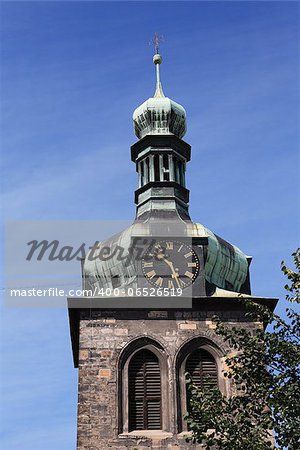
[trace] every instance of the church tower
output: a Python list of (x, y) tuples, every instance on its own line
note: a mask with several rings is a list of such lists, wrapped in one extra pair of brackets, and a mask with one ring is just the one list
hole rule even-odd
[(183, 417), (187, 409), (187, 397), (184, 373), (190, 371), (195, 384), (205, 387), (208, 376), (227, 396), (231, 394), (230, 381), (223, 376), (224, 358), (231, 350), (216, 334), (212, 317), (217, 315), (230, 326), (239, 326), (253, 330), (264, 325), (246, 320), (243, 299), (250, 298), (274, 308), (277, 300), (251, 296), (249, 276), (250, 257), (199, 223), (192, 221), (189, 214), (189, 191), (186, 187), (186, 169), (191, 157), (191, 146), (183, 140), (187, 128), (186, 113), (183, 107), (164, 95), (160, 78), (161, 57), (157, 51), (153, 58), (156, 70), (156, 87), (154, 95), (137, 108), (133, 115), (134, 129), (138, 140), (131, 148), (131, 157), (138, 175), (138, 187), (135, 193), (136, 215), (133, 225), (98, 245), (82, 262), (83, 288), (96, 295), (68, 299), (70, 326), (74, 363), (79, 372), (78, 397), (78, 429), (77, 450), (167, 449), (172, 450), (196, 449), (202, 447), (186, 443), (185, 436), (188, 431)]

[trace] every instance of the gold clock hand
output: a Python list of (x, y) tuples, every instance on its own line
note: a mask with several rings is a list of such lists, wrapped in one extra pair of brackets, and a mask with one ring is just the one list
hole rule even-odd
[(163, 258), (163, 260), (171, 269), (173, 276), (174, 279), (175, 277), (175, 280), (179, 288), (181, 287), (178, 279), (178, 275), (175, 270), (174, 267), (173, 263), (170, 261), (169, 261), (165, 258)]

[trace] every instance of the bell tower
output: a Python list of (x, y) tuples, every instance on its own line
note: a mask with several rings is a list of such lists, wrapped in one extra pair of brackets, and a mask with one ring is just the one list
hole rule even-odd
[[(77, 450), (98, 450), (153, 449), (186, 450), (192, 447), (184, 440), (188, 431), (183, 417), (188, 407), (188, 401), (184, 373), (189, 370), (195, 382), (204, 387), (208, 376), (223, 393), (230, 395), (232, 388), (229, 380), (223, 376), (224, 358), (231, 350), (216, 333), (212, 317), (216, 315), (229, 325), (251, 329), (262, 328), (264, 324), (248, 321), (243, 300), (250, 298), (273, 309), (277, 300), (251, 296), (249, 270), (251, 259), (240, 250), (199, 223), (191, 220), (189, 213), (189, 191), (186, 187), (186, 167), (191, 158), (191, 146), (182, 140), (187, 128), (186, 113), (183, 107), (164, 95), (160, 78), (160, 67), (162, 60), (156, 44), (156, 53), (153, 58), (156, 70), (156, 87), (154, 95), (137, 108), (133, 115), (134, 128), (138, 141), (131, 146), (131, 159), (135, 163), (138, 176), (138, 187), (135, 193), (136, 216), (131, 226), (99, 245), (91, 258), (87, 255), (82, 265), (83, 288), (97, 295), (80, 298), (68, 298), (68, 305), (74, 365), (78, 370), (78, 401)], [(115, 248), (122, 248), (122, 259), (116, 254)]]
[(175, 212), (184, 219), (189, 219), (188, 207), (189, 195), (185, 180), (186, 164), (190, 161), (191, 147), (181, 139), (186, 134), (186, 112), (182, 106), (164, 95), (160, 78), (160, 66), (162, 62), (162, 58), (158, 51), (158, 45), (156, 45), (156, 53), (153, 58), (156, 69), (156, 87), (154, 96), (148, 99), (134, 111), (133, 118), (135, 133), (139, 141), (131, 147), (131, 153), (132, 161), (136, 163), (139, 183), (138, 189), (135, 194), (135, 201), (137, 205), (137, 219), (143, 219), (148, 214), (162, 209)]

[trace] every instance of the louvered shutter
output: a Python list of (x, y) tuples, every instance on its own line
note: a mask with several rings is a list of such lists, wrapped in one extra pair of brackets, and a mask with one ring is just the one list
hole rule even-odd
[(212, 386), (218, 386), (217, 366), (214, 358), (207, 350), (199, 349), (190, 354), (186, 362), (186, 371), (191, 375), (193, 382), (198, 388), (208, 389)]
[(141, 350), (131, 359), (128, 370), (129, 388), (129, 427), (130, 431), (134, 430), (153, 429), (161, 429), (161, 380), (159, 362), (157, 357), (150, 350)]

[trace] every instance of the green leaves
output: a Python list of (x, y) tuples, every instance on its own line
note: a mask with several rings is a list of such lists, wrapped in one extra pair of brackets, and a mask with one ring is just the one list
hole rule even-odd
[(217, 389), (201, 390), (192, 384), (191, 377), (187, 376), (187, 386), (190, 392), (190, 411), (185, 418), (192, 435), (189, 439), (192, 443), (201, 443), (206, 450), (214, 447), (224, 450), (264, 450), (272, 447), (272, 436), (270, 430), (275, 430), (277, 449), (295, 450), (300, 449), (300, 314), (295, 309), (300, 304), (300, 248), (293, 255), (295, 270), (291, 270), (282, 262), (281, 269), (290, 282), (286, 286), (288, 300), (295, 307), (286, 309), (287, 321), (278, 316), (263, 306), (247, 301), (247, 316), (249, 320), (270, 325), (271, 331), (264, 332), (260, 327), (253, 333), (247, 329), (225, 325), (219, 318), (215, 317), (216, 331), (233, 350), (233, 354), (225, 358), (227, 369), (223, 376), (231, 381), (234, 393), (232, 397), (226, 397)]

